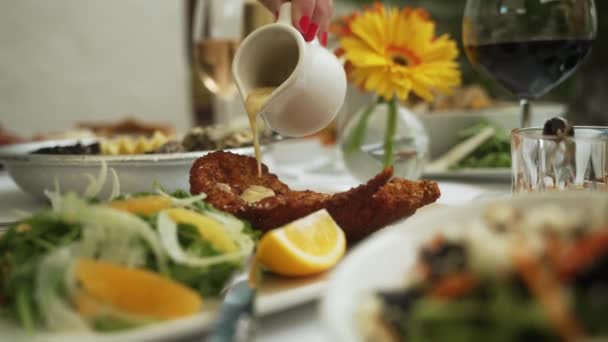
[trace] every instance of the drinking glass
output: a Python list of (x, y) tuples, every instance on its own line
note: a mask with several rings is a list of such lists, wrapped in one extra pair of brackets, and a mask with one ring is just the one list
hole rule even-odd
[(207, 123), (220, 124), (228, 126), (241, 127), (247, 125), (247, 116), (233, 79), (232, 70), (232, 63), (241, 40), (252, 28), (269, 22), (268, 17), (272, 17), (262, 5), (255, 2), (247, 2), (243, 0), (188, 0), (187, 4), (188, 12), (188, 20), (187, 33), (189, 50), (188, 55), (193, 66), (193, 70), (200, 81), (200, 87), (204, 87), (211, 95), (207, 101), (210, 111)]
[(574, 126), (574, 136), (561, 136), (543, 135), (543, 129), (539, 127), (517, 129), (513, 131), (511, 144), (512, 156), (513, 192), (541, 192), (555, 190), (595, 190), (608, 191), (608, 127)]
[(530, 126), (530, 101), (544, 95), (571, 75), (590, 52), (592, 43), (596, 36), (597, 24), (594, 0), (467, 0), (463, 23), (463, 40), (467, 57), (475, 67), (485, 73), (519, 98), (522, 109), (522, 127)]

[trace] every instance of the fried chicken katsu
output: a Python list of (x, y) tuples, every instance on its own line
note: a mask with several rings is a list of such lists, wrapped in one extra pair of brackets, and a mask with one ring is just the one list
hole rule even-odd
[[(220, 151), (216, 151), (196, 160), (190, 171), (190, 190), (192, 194), (207, 193), (206, 201), (219, 209), (230, 213), (242, 219), (249, 221), (254, 228), (264, 231), (279, 227), (323, 208), (327, 210), (344, 231), (349, 242), (359, 241), (372, 233), (397, 220), (413, 214), (418, 208), (434, 202), (439, 198), (440, 192), (437, 183), (430, 181), (413, 181), (392, 177), (392, 168), (387, 168), (366, 183), (345, 192), (333, 194), (327, 194), (310, 191), (293, 191), (275, 175), (270, 173), (266, 165), (262, 165), (262, 177), (258, 177), (256, 158)], [(252, 186), (266, 190), (259, 200), (252, 201), (242, 196), (244, 192), (251, 191)]]

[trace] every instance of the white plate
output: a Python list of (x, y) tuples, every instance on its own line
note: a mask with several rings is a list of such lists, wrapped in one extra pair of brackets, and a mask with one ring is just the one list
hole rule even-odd
[(261, 288), (258, 290), (255, 305), (255, 313), (261, 316), (274, 313), (318, 299), (326, 287), (327, 281), (327, 272), (316, 276), (297, 278), (288, 278), (271, 275), (265, 275)]
[(512, 178), (511, 168), (466, 168), (468, 169), (449, 170), (442, 172), (423, 172), (422, 177), (426, 179), (447, 179), (470, 180), (480, 180), (497, 181), (510, 182)]
[(565, 209), (579, 208), (602, 218), (604, 222), (608, 222), (608, 214), (605, 210), (608, 206), (608, 197), (604, 194), (584, 192), (574, 193), (550, 193), (521, 196), (479, 203), (467, 206), (440, 207), (422, 212), (407, 220), (381, 231), (353, 249), (334, 271), (330, 275), (321, 306), (322, 319), (332, 335), (332, 341), (347, 341), (352, 342), (363, 341), (358, 329), (360, 324), (357, 320), (361, 299), (374, 290), (400, 287), (405, 283), (408, 272), (412, 269), (421, 245), (437, 232), (446, 229), (446, 222), (450, 222), (450, 236), (455, 236), (462, 231), (462, 223), (481, 217), (487, 203), (510, 203), (519, 208), (532, 210), (542, 204), (553, 203)]
[(59, 334), (40, 333), (30, 336), (17, 326), (4, 320), (0, 320), (0, 341), (6, 341), (59, 342), (82, 342), (80, 341), (93, 342), (152, 341), (165, 341), (181, 339), (190, 337), (191, 338), (201, 334), (210, 328), (216, 318), (216, 314), (219, 304), (217, 303), (206, 303), (207, 305), (205, 310), (199, 314), (194, 316), (169, 322), (156, 324), (123, 332), (109, 333), (81, 333)]
[[(19, 144), (0, 148), (0, 161), (21, 189), (37, 198), (44, 199), (44, 189), (54, 189), (56, 180), (63, 191), (72, 190), (80, 194), (84, 193), (89, 181), (86, 175), (97, 175), (103, 162), (116, 171), (121, 187), (121, 192), (132, 193), (152, 190), (156, 181), (167, 191), (174, 191), (180, 189), (189, 190), (189, 171), (194, 161), (211, 151), (158, 154), (126, 155), (111, 156), (105, 155), (63, 155), (29, 154), (33, 151), (43, 147), (72, 145), (78, 142), (90, 143), (95, 140), (61, 140)], [(226, 150), (240, 154), (253, 155), (253, 147), (246, 147)], [(111, 193), (112, 181), (107, 181), (99, 196), (106, 197)]]

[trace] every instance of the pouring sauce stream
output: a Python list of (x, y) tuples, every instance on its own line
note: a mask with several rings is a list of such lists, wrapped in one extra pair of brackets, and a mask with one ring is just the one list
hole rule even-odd
[(250, 125), (252, 132), (254, 145), (255, 157), (257, 161), (258, 176), (261, 177), (262, 173), (261, 168), (261, 156), (257, 123), (257, 118), (263, 108), (266, 104), (270, 96), (277, 87), (262, 87), (253, 89), (249, 94), (245, 102), (245, 106), (248, 116)]

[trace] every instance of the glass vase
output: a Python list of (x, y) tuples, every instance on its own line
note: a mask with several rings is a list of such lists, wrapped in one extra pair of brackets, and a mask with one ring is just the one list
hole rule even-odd
[(347, 120), (340, 135), (339, 147), (347, 170), (355, 177), (364, 183), (389, 165), (393, 166), (395, 176), (411, 179), (417, 179), (421, 176), (424, 165), (428, 161), (429, 149), (429, 137), (423, 125), (413, 112), (400, 104), (397, 100), (383, 101), (376, 100), (359, 110)]

